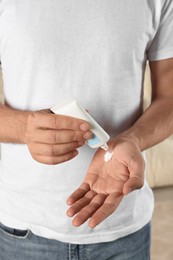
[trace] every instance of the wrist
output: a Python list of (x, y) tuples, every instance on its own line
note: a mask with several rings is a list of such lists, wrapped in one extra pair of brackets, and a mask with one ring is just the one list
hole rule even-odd
[(17, 116), (18, 125), (17, 132), (17, 139), (19, 142), (20, 143), (25, 143), (26, 145), (27, 141), (26, 130), (27, 130), (28, 118), (31, 112), (27, 111), (20, 111)]
[(140, 138), (136, 135), (136, 131), (133, 129), (131, 128), (123, 132), (115, 138), (116, 143), (119, 142), (127, 142), (134, 145), (135, 146), (136, 146), (139, 151), (142, 151), (143, 150), (140, 143), (141, 143), (140, 140)]
[(9, 143), (26, 143), (26, 136), (25, 138), (26, 132), (27, 122), (28, 114), (31, 112), (26, 111), (22, 111), (10, 108), (10, 107), (5, 105), (1, 105), (0, 108), (0, 142)]

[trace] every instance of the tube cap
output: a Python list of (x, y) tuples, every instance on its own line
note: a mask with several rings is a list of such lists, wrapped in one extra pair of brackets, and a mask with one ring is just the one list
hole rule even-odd
[(107, 144), (106, 142), (105, 144), (100, 147), (106, 151), (110, 148), (109, 147)]

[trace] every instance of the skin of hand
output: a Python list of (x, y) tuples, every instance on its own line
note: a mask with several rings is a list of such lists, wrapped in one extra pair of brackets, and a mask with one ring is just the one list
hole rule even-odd
[(92, 134), (89, 130), (89, 124), (83, 120), (75, 118), (62, 115), (57, 115), (53, 114), (50, 110), (41, 110), (34, 112), (29, 112), (27, 118), (25, 130), (25, 135), (24, 141), (28, 146), (30, 152), (33, 158), (37, 161), (44, 164), (58, 164), (64, 162), (73, 158), (78, 154), (77, 148), (78, 148), (84, 145), (87, 139), (91, 138)]
[(124, 196), (134, 190), (141, 188), (144, 182), (144, 172), (145, 164), (140, 150), (136, 143), (130, 140), (123, 138), (117, 138), (117, 139), (109, 143), (110, 151), (113, 151), (113, 155), (110, 161), (106, 162), (104, 160), (105, 151), (101, 148), (97, 150), (89, 167), (85, 178), (80, 187), (68, 198), (67, 203), (70, 207), (67, 212), (67, 216), (71, 217), (75, 216), (72, 222), (73, 226), (79, 226), (89, 219), (89, 226), (93, 229), (116, 210)]

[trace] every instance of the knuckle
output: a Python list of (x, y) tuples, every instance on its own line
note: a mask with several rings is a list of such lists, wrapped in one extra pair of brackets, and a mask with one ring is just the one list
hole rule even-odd
[(75, 129), (75, 125), (76, 125), (75, 121), (71, 118), (69, 118), (68, 121), (68, 127), (71, 129)]
[(72, 147), (68, 147), (72, 150), (73, 150), (79, 147), (79, 146), (78, 142), (72, 142), (74, 143), (70, 146)]
[(52, 129), (53, 128), (58, 129), (60, 124), (60, 120), (59, 116), (55, 115), (51, 116), (50, 124)]
[(53, 157), (57, 156), (57, 150), (54, 145), (51, 145), (49, 148), (49, 154), (52, 158)]
[(80, 141), (81, 137), (82, 137), (80, 133), (76, 131), (73, 131), (72, 136), (72, 140), (73, 142)]
[(59, 142), (58, 141), (58, 136), (55, 131), (49, 131), (48, 137), (48, 141), (52, 144)]
[(32, 138), (32, 132), (31, 132), (27, 129), (25, 133), (25, 141), (27, 144), (31, 142)]
[(62, 115), (55, 115), (53, 118), (52, 124), (54, 124), (51, 126), (57, 129), (73, 129), (75, 126), (75, 121), (70, 117)]
[(30, 112), (27, 117), (27, 129), (28, 131), (32, 131), (38, 127), (39, 127), (40, 120), (40, 116), (38, 112)]

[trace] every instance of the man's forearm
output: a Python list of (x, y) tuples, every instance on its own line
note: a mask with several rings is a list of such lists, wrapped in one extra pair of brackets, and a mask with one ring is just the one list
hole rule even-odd
[(131, 139), (135, 142), (136, 142), (139, 147), (141, 151), (145, 150), (159, 143), (165, 139), (173, 133), (173, 99), (172, 97), (170, 98), (161, 98), (156, 100), (152, 102), (150, 106), (145, 112), (136, 122), (131, 128), (119, 135), (125, 138)]
[(0, 104), (0, 142), (13, 143), (25, 143), (24, 138), (24, 136), (26, 124), (28, 112), (26, 110), (26, 112), (18, 110), (12, 109), (4, 105)]

